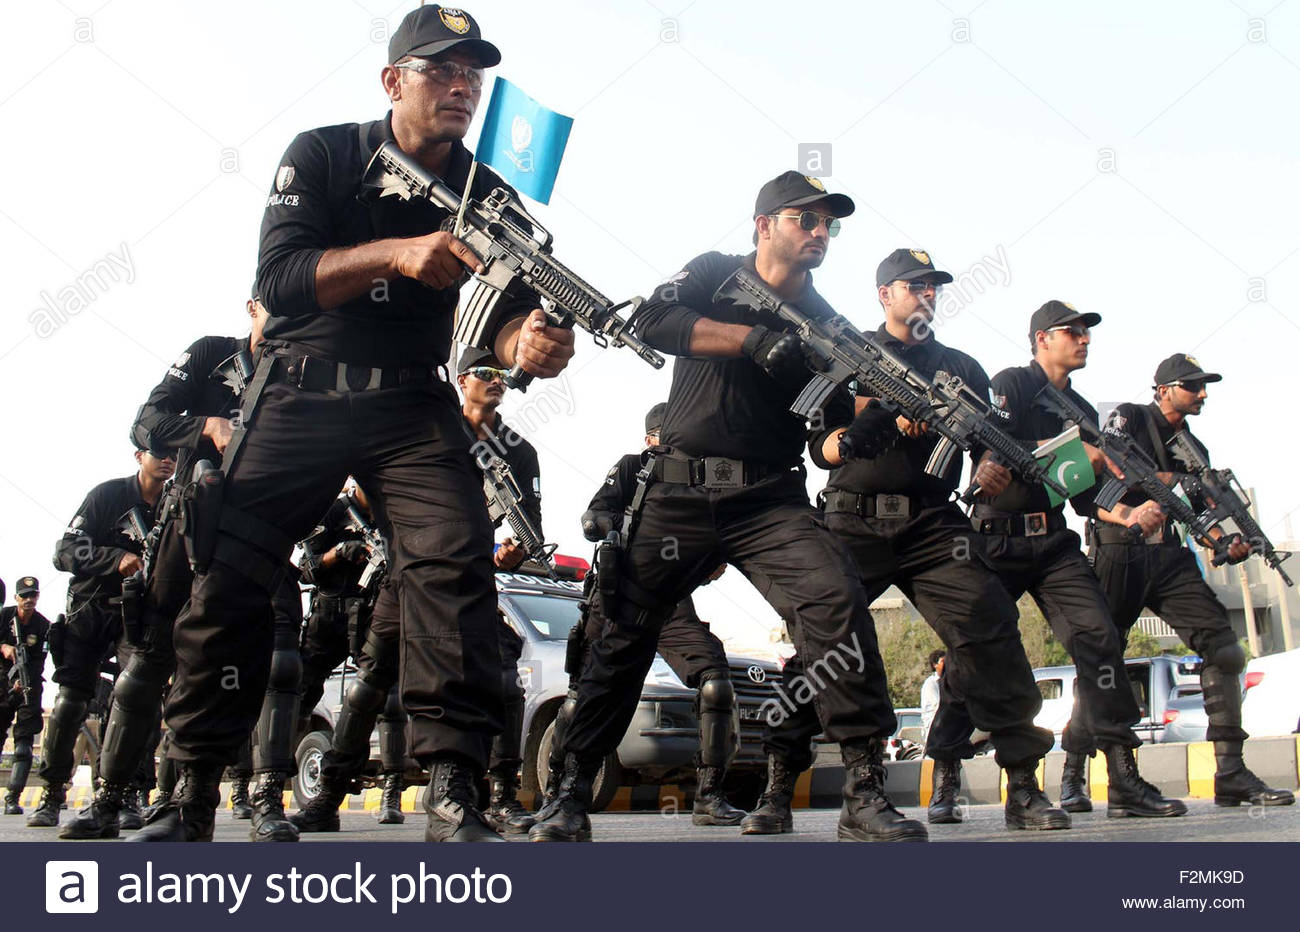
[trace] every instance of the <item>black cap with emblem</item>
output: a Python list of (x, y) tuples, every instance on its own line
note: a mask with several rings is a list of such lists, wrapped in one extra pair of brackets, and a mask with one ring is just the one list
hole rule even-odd
[(17, 580), (15, 591), (16, 596), (20, 598), (35, 595), (39, 595), (39, 582), (34, 576), (24, 576)]
[(953, 281), (951, 274), (936, 270), (927, 252), (917, 249), (899, 248), (888, 255), (879, 265), (877, 271), (877, 286), (886, 285), (894, 281), (909, 281), (922, 279), (939, 284), (945, 284)]
[(667, 407), (667, 403), (661, 402), (651, 408), (645, 417), (645, 433), (648, 434), (656, 433), (660, 431), (664, 422)]
[(797, 207), (822, 201), (832, 216), (839, 218), (850, 216), (855, 210), (854, 202), (846, 195), (827, 192), (820, 179), (793, 171), (787, 171), (763, 185), (757, 196), (754, 217), (766, 215), (787, 207)]
[(465, 374), (472, 368), (481, 366), (500, 367), (500, 364), (491, 350), (470, 346), (465, 348), (458, 360), (457, 369), (457, 374)]
[(493, 44), (482, 39), (478, 24), (465, 10), (429, 4), (409, 12), (389, 40), (389, 64), (393, 64), (406, 56), (434, 57), (453, 48), (461, 48), (475, 55), (481, 67), (493, 67), (501, 62), (500, 52)]
[(1032, 345), (1038, 332), (1078, 321), (1089, 327), (1094, 327), (1101, 322), (1101, 315), (1094, 312), (1080, 312), (1069, 303), (1058, 300), (1049, 300), (1032, 314), (1029, 329), (1029, 338)]
[(1197, 358), (1186, 354), (1176, 353), (1162, 361), (1157, 367), (1154, 378), (1155, 386), (1165, 385), (1182, 381), (1218, 382), (1222, 380), (1222, 375), (1204, 371)]

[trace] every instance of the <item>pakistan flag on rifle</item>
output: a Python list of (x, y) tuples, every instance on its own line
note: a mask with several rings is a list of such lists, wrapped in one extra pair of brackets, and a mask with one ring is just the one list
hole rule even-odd
[[(1070, 498), (1094, 486), (1096, 477), (1077, 426), (1073, 426), (1034, 449), (1034, 456), (1068, 492)], [(1055, 508), (1065, 500), (1052, 486), (1045, 486), (1051, 507)]]

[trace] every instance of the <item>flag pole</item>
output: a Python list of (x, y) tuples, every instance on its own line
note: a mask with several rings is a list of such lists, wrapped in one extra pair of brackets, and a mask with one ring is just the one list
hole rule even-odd
[(463, 220), (467, 207), (473, 182), (476, 172), (478, 164), (477, 159), (472, 159), (471, 166), (465, 184), (459, 208), (456, 217), (455, 234), (458, 238), (463, 231)]

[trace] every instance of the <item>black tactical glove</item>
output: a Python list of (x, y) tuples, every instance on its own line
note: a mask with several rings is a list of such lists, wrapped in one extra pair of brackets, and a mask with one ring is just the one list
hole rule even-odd
[(894, 443), (899, 435), (895, 415), (883, 407), (877, 399), (871, 399), (861, 413), (857, 415), (850, 427), (840, 436), (839, 451), (841, 458), (847, 462), (854, 459), (870, 459), (880, 455)]
[(585, 539), (595, 543), (605, 538), (614, 529), (614, 516), (608, 512), (589, 510), (581, 516), (581, 523)]
[(772, 376), (779, 377), (806, 370), (807, 366), (803, 344), (797, 335), (773, 331), (763, 325), (756, 325), (742, 343), (742, 352)]
[(368, 556), (368, 551), (364, 541), (354, 540), (338, 544), (335, 549), (338, 559), (347, 562), (363, 562)]
[(1224, 554), (1226, 563), (1233, 565), (1241, 563), (1248, 559), (1252, 554), (1251, 550), (1241, 557), (1235, 558), (1231, 558), (1227, 556), (1230, 547), (1235, 543), (1245, 543), (1243, 536), (1239, 533), (1233, 533), (1218, 541), (1219, 546), (1218, 549)]

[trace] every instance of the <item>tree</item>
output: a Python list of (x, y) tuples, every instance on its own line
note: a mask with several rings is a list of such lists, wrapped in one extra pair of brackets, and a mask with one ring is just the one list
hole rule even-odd
[(1022, 642), (1031, 667), (1035, 668), (1053, 666), (1068, 665), (1072, 662), (1066, 649), (1056, 637), (1047, 621), (1032, 598), (1026, 594), (1018, 600), (1019, 622)]
[(886, 672), (891, 703), (898, 708), (919, 706), (921, 684), (931, 674), (926, 660), (932, 650), (943, 647), (942, 642), (925, 621), (912, 615), (907, 608), (877, 610), (873, 612), (879, 645)]

